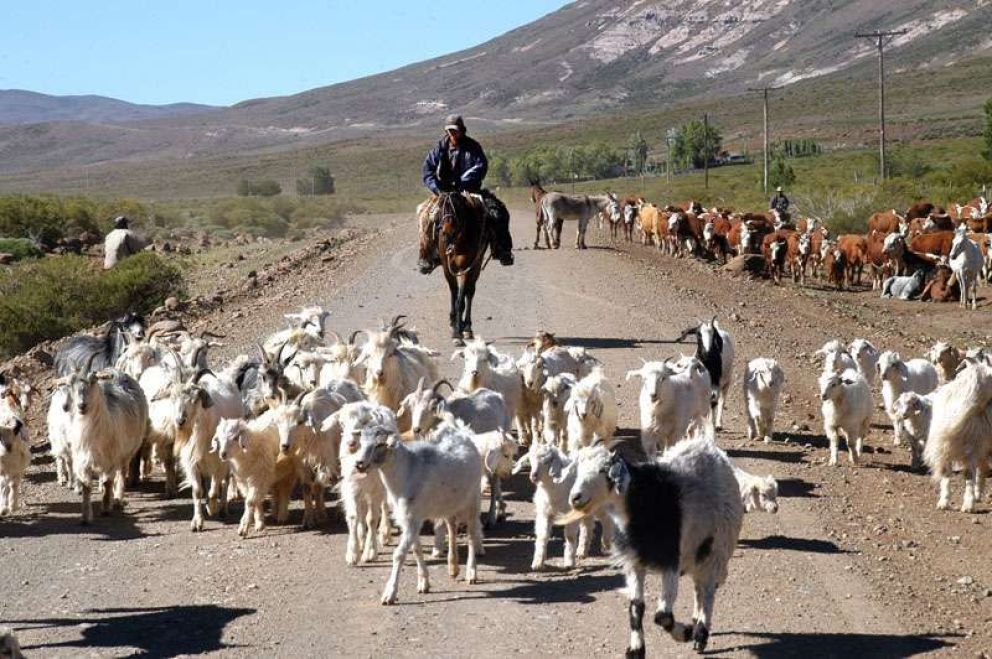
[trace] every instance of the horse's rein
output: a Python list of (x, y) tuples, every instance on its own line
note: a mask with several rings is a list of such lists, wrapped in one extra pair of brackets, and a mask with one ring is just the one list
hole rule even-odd
[[(485, 208), (483, 203), (482, 222), (476, 256), (473, 262), (465, 269), (459, 272), (451, 272), (455, 276), (465, 276), (478, 266), (484, 254), (484, 244), (486, 240), (487, 218), (488, 213), (485, 212)], [(454, 205), (449, 194), (458, 194), (456, 193), (448, 193), (441, 202), (441, 219), (443, 224), (445, 210), (449, 212), (451, 217), (455, 219), (459, 219), (455, 211)], [(445, 251), (448, 252), (453, 249), (453, 245), (447, 245)], [(485, 269), (485, 264), (483, 264), (481, 269)], [(464, 222), (464, 218), (460, 221)]]

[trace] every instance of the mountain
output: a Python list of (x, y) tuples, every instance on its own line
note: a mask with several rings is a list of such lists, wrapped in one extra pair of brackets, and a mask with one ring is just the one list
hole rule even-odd
[[(729, 97), (757, 85), (786, 86), (842, 78), (867, 82), (876, 74), (874, 42), (854, 37), (856, 31), (868, 29), (907, 30), (889, 42), (886, 50), (890, 72), (928, 73), (935, 82), (962, 61), (992, 55), (991, 0), (835, 0), (820, 2), (801, 0), (665, 0), (582, 0), (476, 47), (378, 75), (284, 97), (249, 100), (228, 108), (117, 124), (93, 124), (84, 119), (74, 123), (0, 127), (0, 171), (39, 169), (119, 160), (184, 159), (313, 145), (384, 132), (436, 133), (439, 117), (452, 110), (465, 114), (474, 130), (486, 132), (509, 127), (540, 126), (584, 118)], [(955, 91), (970, 96), (954, 108), (971, 108), (981, 89)]]
[(210, 106), (187, 103), (179, 103), (163, 105), (148, 105), (134, 104), (112, 98), (93, 95), (57, 96), (22, 90), (0, 90), (0, 124), (29, 124), (51, 122), (62, 122), (119, 123), (164, 117), (188, 115), (214, 109)]

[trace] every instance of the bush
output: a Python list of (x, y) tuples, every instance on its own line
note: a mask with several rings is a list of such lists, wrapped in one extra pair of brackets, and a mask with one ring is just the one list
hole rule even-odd
[(279, 195), (282, 191), (281, 186), (277, 181), (270, 179), (266, 179), (255, 181), (244, 179), (237, 184), (237, 194), (240, 196), (259, 196), (266, 197)]
[(21, 265), (8, 274), (0, 276), (0, 357), (7, 357), (26, 350), (41, 341), (59, 338), (130, 312), (149, 313), (171, 295), (181, 296), (186, 292), (179, 268), (152, 253), (142, 253), (127, 259), (111, 270), (104, 272), (95, 261), (82, 256), (64, 256)]
[(6, 239), (0, 238), (0, 253), (5, 253), (13, 255), (15, 262), (27, 258), (39, 258), (44, 256), (43, 252), (35, 246), (31, 240), (22, 238), (18, 238)]

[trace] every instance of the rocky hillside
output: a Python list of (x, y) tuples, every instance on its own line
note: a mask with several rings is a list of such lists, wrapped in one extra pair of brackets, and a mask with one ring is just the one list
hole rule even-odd
[(124, 125), (22, 126), (0, 127), (0, 172), (120, 160), (181, 159), (330, 142), (380, 131), (435, 131), (438, 116), (454, 109), (472, 118), (477, 129), (537, 125), (621, 111), (652, 108), (737, 92), (755, 84), (782, 85), (825, 77), (869, 78), (875, 74), (872, 43), (853, 37), (856, 30), (877, 28), (908, 30), (890, 43), (890, 70), (932, 71), (935, 82), (959, 60), (992, 55), (992, 0), (838, 0), (816, 3), (799, 0), (667, 0), (583, 0), (471, 49), (370, 77), (289, 96), (245, 101), (230, 108)]
[(214, 109), (210, 106), (188, 103), (179, 103), (163, 105), (141, 105), (103, 96), (89, 95), (56, 96), (23, 90), (0, 90), (0, 124), (33, 124), (47, 122), (65, 122), (118, 123), (157, 118), (187, 115)]

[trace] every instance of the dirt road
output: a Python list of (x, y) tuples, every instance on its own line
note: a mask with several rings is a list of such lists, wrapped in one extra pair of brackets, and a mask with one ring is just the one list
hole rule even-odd
[[(514, 355), (538, 327), (553, 331), (567, 343), (586, 346), (603, 361), (621, 400), (621, 436), (636, 437), (637, 383), (622, 380), (627, 369), (692, 348), (669, 342), (696, 319), (718, 314), (738, 342), (737, 379), (746, 360), (759, 355), (777, 357), (787, 369), (789, 393), (776, 426), (783, 432), (772, 446), (745, 441), (739, 387), (734, 385), (720, 444), (747, 469), (780, 479), (780, 512), (748, 515), (727, 584), (718, 594), (710, 651), (721, 656), (901, 656), (955, 649), (973, 655), (990, 647), (992, 576), (986, 516), (934, 511), (935, 489), (925, 476), (907, 473), (908, 454), (893, 452), (888, 429), (873, 429), (866, 466), (828, 468), (815, 397), (815, 370), (808, 357), (826, 338), (865, 335), (883, 346), (918, 354), (932, 337), (969, 342), (957, 317), (943, 308), (925, 322), (916, 316), (924, 306), (882, 305), (865, 295), (795, 290), (736, 280), (700, 264), (661, 258), (647, 248), (624, 246), (550, 252), (518, 250), (515, 268), (490, 265), (481, 280), (475, 306), (475, 333)], [(431, 561), (433, 593), (417, 595), (413, 568), (404, 571), (397, 607), (378, 604), (390, 561), (384, 553), (374, 565), (350, 568), (344, 564), (344, 524), (338, 517), (323, 531), (300, 532), (298, 503), (289, 525), (240, 541), (234, 521), (209, 520), (203, 534), (189, 532), (190, 499), (163, 500), (160, 480), (129, 496), (128, 513), (79, 526), (77, 497), (54, 484), (53, 468), (38, 455), (26, 490), (27, 512), (0, 524), (0, 625), (12, 625), (31, 656), (166, 656), (214, 652), (234, 656), (505, 656), (518, 653), (581, 656), (622, 654), (628, 635), (621, 576), (605, 557), (587, 559), (576, 569), (530, 573), (533, 531), (529, 481), (518, 479), (508, 485), (509, 519), (487, 537), (478, 586), (449, 581), (440, 562)], [(321, 303), (332, 312), (330, 326), (342, 333), (405, 312), (425, 343), (447, 354), (447, 294), (440, 276), (415, 274), (414, 231), (407, 217), (353, 217), (370, 235), (328, 274), (285, 283), (278, 293), (240, 309), (229, 307), (208, 320), (237, 348), (281, 326), (281, 312), (307, 303)], [(669, 656), (690, 653), (653, 628), (647, 634), (648, 652)], [(529, 211), (515, 212), (518, 244), (530, 244)], [(687, 618), (692, 594), (685, 581), (676, 616)], [(552, 565), (560, 565), (561, 541), (551, 543)], [(443, 374), (455, 377), (457, 365), (441, 359)], [(648, 579), (650, 601), (658, 595), (656, 579)]]

